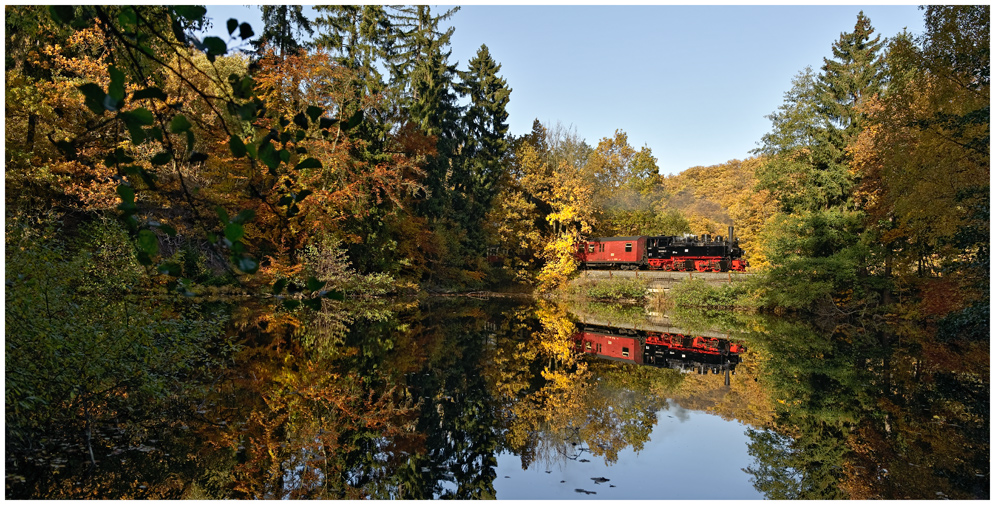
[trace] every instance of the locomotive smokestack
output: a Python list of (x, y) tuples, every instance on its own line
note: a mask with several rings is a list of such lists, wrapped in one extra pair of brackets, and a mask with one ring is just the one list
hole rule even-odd
[(728, 235), (727, 239), (730, 245), (730, 247), (733, 243), (734, 239), (734, 227), (730, 225), (728, 228)]

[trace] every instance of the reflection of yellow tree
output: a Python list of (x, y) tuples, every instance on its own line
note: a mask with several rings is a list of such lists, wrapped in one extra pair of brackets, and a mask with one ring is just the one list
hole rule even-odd
[(363, 437), (350, 436), (349, 433), (375, 433), (387, 441), (406, 434), (404, 426), (414, 412), (413, 406), (405, 404), (404, 395), (393, 389), (380, 393), (367, 389), (358, 376), (329, 373), (326, 363), (290, 358), (295, 363), (287, 363), (268, 383), (263, 398), (266, 406), (250, 413), (244, 436), (246, 461), (235, 466), (235, 491), (247, 497), (296, 499), (326, 497), (362, 498), (364, 493), (351, 487), (347, 479), (349, 463), (345, 456), (360, 449), (356, 442)]
[[(570, 337), (575, 330), (564, 309), (556, 304), (542, 301), (534, 310), (517, 314), (512, 323), (514, 332), (525, 337), (522, 341), (512, 341), (495, 349), (496, 375), (491, 380), (494, 396), (503, 406), (506, 431), (505, 443), (513, 451), (523, 456), (523, 463), (526, 467), (536, 457), (537, 452), (544, 453), (553, 445), (545, 441), (558, 438), (569, 421), (569, 412), (577, 409), (580, 390), (588, 374), (585, 366), (578, 364), (570, 349)], [(526, 322), (536, 316), (540, 320), (538, 331)], [(541, 375), (543, 384), (539, 388), (534, 387), (536, 374)]]
[[(386, 455), (407, 451), (419, 445), (422, 436), (414, 433), (413, 423), (418, 410), (401, 379), (415, 363), (410, 359), (395, 359), (393, 368), (358, 373), (350, 362), (364, 358), (364, 353), (381, 352), (422, 361), (412, 349), (416, 342), (399, 336), (390, 343), (363, 341), (370, 348), (360, 349), (346, 342), (341, 335), (324, 335), (317, 340), (330, 339), (341, 345), (324, 345), (299, 333), (309, 330), (269, 324), (256, 341), (268, 341), (271, 345), (247, 347), (236, 359), (244, 363), (241, 375), (232, 379), (233, 391), (215, 400), (223, 407), (205, 414), (212, 421), (199, 430), (204, 442), (197, 458), (214, 479), (197, 484), (205, 497), (286, 499), (323, 498), (366, 498), (371, 490), (366, 483), (355, 480), (361, 472), (376, 474), (388, 463), (372, 461), (368, 449), (371, 443)], [(360, 319), (364, 311), (337, 311), (346, 321)]]
[(760, 351), (751, 349), (742, 355), (742, 361), (736, 368), (736, 376), (731, 378), (729, 387), (725, 385), (724, 375), (720, 374), (688, 374), (673, 397), (685, 408), (712, 412), (727, 420), (733, 419), (754, 427), (769, 427), (773, 424), (774, 408), (769, 393), (758, 380), (763, 357)]
[[(521, 456), (525, 468), (535, 461), (550, 462), (579, 456), (579, 447), (614, 463), (619, 451), (629, 446), (640, 450), (656, 422), (655, 413), (665, 406), (664, 396), (651, 393), (673, 389), (665, 383), (676, 383), (680, 376), (674, 371), (596, 361), (589, 365), (572, 351), (572, 337), (577, 330), (564, 305), (540, 301), (531, 314), (520, 314), (521, 321), (533, 316), (538, 319), (539, 327), (534, 329), (522, 324), (525, 340), (498, 347), (495, 352), (498, 367), (492, 380), (494, 395), (503, 406), (506, 446)], [(599, 372), (593, 374), (590, 366), (596, 367)], [(542, 378), (537, 386), (535, 374)]]

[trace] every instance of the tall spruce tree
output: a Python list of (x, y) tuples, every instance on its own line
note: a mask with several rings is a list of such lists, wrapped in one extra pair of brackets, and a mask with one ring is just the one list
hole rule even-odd
[(772, 122), (772, 131), (764, 135), (758, 148), (752, 150), (754, 154), (773, 156), (799, 149), (812, 149), (816, 140), (816, 131), (824, 128), (825, 119), (818, 113), (815, 86), (816, 76), (810, 66), (792, 77), (792, 88), (784, 94), (784, 103), (772, 114), (764, 116)]
[(382, 92), (385, 85), (378, 65), (385, 65), (389, 54), (392, 40), (392, 27), (384, 7), (376, 5), (319, 5), (314, 8), (320, 14), (313, 23), (319, 34), (314, 42), (317, 47), (331, 51), (340, 65), (355, 71), (356, 92), (372, 95)]
[(392, 6), (388, 12), (388, 18), (394, 30), (392, 37), (393, 44), (390, 59), (391, 81), (400, 84), (410, 92), (412, 82), (411, 77), (416, 66), (431, 52), (428, 47), (432, 41), (437, 41), (440, 46), (447, 47), (456, 28), (450, 27), (440, 32), (440, 23), (449, 19), (458, 11), (459, 7), (452, 8), (439, 15), (433, 15), (430, 7), (424, 4), (416, 6)]
[(467, 138), (461, 148), (459, 159), (464, 169), (458, 173), (462, 178), (453, 181), (457, 191), (465, 195), (469, 237), (469, 242), (482, 250), (484, 242), (483, 231), (483, 220), (491, 206), (496, 184), (509, 149), (507, 134), (508, 129), (506, 108), (510, 98), (511, 89), (507, 87), (507, 81), (497, 75), (502, 66), (493, 60), (486, 45), (482, 45), (474, 58), (470, 61), (468, 70), (458, 72), (461, 80), (455, 88), (460, 94), (469, 98), (469, 105), (463, 117), (463, 130)]
[(258, 41), (255, 43), (257, 50), (267, 46), (275, 48), (280, 56), (285, 56), (296, 53), (307, 46), (299, 41), (305, 33), (310, 36), (314, 33), (310, 20), (303, 13), (302, 5), (264, 5), (259, 7), (262, 12), (263, 30)]
[(486, 45), (481, 45), (474, 59), (470, 60), (468, 70), (458, 72), (461, 80), (456, 89), (459, 93), (469, 98), (470, 104), (464, 115), (463, 124), (468, 137), (462, 151), (463, 156), (471, 160), (475, 172), (486, 178), (490, 177), (499, 170), (502, 159), (507, 153), (509, 146), (507, 135), (508, 128), (506, 108), (510, 100), (511, 89), (507, 87), (507, 81), (497, 75), (502, 66), (493, 60)]
[(817, 110), (824, 120), (824, 127), (816, 131), (816, 138), (814, 182), (823, 190), (822, 199), (824, 208), (834, 207), (852, 201), (851, 195), (855, 182), (850, 174), (849, 165), (850, 157), (845, 150), (864, 126), (865, 118), (859, 107), (867, 100), (883, 91), (884, 77), (884, 65), (880, 50), (884, 43), (876, 36), (868, 18), (860, 11), (853, 32), (841, 34), (839, 40), (832, 45), (833, 59), (825, 58), (821, 73), (815, 83), (815, 90)]
[(384, 162), (390, 159), (391, 132), (397, 125), (396, 108), (390, 99), (396, 94), (390, 93), (380, 71), (387, 66), (394, 31), (383, 6), (371, 5), (320, 5), (315, 8), (320, 14), (313, 23), (318, 32), (314, 43), (316, 47), (330, 51), (335, 57), (337, 63), (350, 70), (351, 80), (345, 90), (352, 95), (343, 112), (350, 116), (363, 107), (364, 120), (352, 133), (353, 137), (362, 139), (367, 142), (356, 155), (359, 160), (374, 162)]
[(459, 8), (453, 8), (438, 16), (434, 15), (428, 5), (396, 7), (388, 15), (396, 31), (390, 64), (392, 76), (391, 87), (398, 91), (400, 108), (422, 133), (436, 137), (436, 154), (426, 164), (425, 188), (431, 193), (418, 207), (419, 214), (431, 218), (437, 218), (452, 210), (452, 193), (450, 181), (453, 171), (462, 169), (455, 165), (454, 157), (463, 137), (459, 120), (461, 112), (454, 89), (456, 66), (449, 63), (450, 52), (449, 43), (455, 28), (441, 29), (440, 23), (450, 18)]

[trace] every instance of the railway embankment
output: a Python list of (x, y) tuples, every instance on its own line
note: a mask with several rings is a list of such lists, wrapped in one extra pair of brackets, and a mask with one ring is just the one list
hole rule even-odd
[(627, 271), (617, 270), (585, 270), (575, 279), (571, 281), (571, 285), (579, 287), (592, 285), (609, 280), (620, 279), (637, 278), (646, 281), (650, 293), (662, 293), (667, 294), (673, 286), (685, 281), (696, 279), (702, 280), (710, 285), (718, 286), (747, 281), (753, 274), (745, 272), (688, 272), (650, 271), (631, 270)]

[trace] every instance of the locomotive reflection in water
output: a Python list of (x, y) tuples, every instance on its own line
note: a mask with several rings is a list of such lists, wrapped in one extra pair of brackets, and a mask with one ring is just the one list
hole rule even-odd
[(730, 375), (735, 375), (735, 369), (740, 360), (740, 355), (746, 350), (744, 346), (721, 338), (625, 328), (616, 328), (592, 325), (581, 325), (580, 331), (572, 337), (576, 351), (605, 358), (664, 368), (677, 369), (684, 373), (713, 374), (725, 373), (725, 384), (730, 385)]

